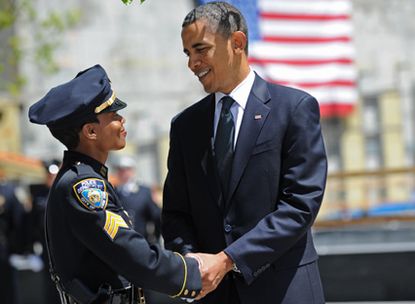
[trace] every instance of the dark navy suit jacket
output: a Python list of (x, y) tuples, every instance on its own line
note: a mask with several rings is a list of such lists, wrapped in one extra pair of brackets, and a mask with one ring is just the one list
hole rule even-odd
[[(183, 253), (192, 252), (205, 252), (216, 253), (223, 250), (232, 258), (241, 271), (241, 275), (233, 275), (236, 287), (242, 303), (303, 303), (294, 299), (284, 302), (284, 292), (299, 280), (292, 280), (299, 267), (315, 261), (317, 257), (310, 230), (320, 208), (326, 183), (327, 165), (325, 150), (319, 122), (319, 105), (313, 97), (302, 91), (269, 83), (257, 76), (249, 96), (236, 145), (230, 182), (230, 193), (228, 197), (222, 197), (215, 167), (212, 145), (215, 97), (211, 94), (185, 110), (173, 119), (171, 127), (168, 169), (164, 192), (162, 226), (166, 247)], [(228, 280), (224, 280), (220, 287), (204, 299), (203, 303), (225, 304)], [(318, 273), (304, 272), (304, 278), (321, 289)], [(302, 286), (297, 286), (300, 295)], [(304, 303), (314, 303), (310, 300)]]

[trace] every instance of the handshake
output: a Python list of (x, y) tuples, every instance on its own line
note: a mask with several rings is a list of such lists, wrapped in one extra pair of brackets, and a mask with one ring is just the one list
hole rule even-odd
[[(202, 280), (202, 289), (199, 294), (195, 299), (198, 300), (202, 298), (212, 291), (216, 289), (226, 274), (233, 269), (233, 262), (229, 256), (222, 251), (217, 254), (191, 253), (186, 254), (186, 257), (195, 258), (198, 262)], [(186, 300), (188, 303), (194, 300)]]

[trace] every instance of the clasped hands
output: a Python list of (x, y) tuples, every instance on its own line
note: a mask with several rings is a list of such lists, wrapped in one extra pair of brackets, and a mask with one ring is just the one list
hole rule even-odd
[(201, 273), (202, 283), (202, 289), (196, 299), (197, 301), (205, 296), (210, 292), (216, 289), (224, 277), (232, 268), (233, 262), (227, 254), (222, 251), (217, 254), (193, 253), (189, 253), (185, 255), (188, 257), (195, 258), (199, 263), (199, 269)]

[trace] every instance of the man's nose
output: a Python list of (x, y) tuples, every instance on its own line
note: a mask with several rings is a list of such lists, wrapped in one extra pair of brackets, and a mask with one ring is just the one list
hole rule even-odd
[(189, 55), (188, 64), (189, 69), (191, 69), (192, 71), (196, 71), (195, 70), (200, 64), (200, 59), (196, 56)]

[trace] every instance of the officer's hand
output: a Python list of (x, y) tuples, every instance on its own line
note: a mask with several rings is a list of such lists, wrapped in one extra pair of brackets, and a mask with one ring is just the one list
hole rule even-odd
[(185, 256), (196, 258), (199, 262), (199, 267), (201, 272), (202, 282), (202, 289), (196, 299), (198, 300), (202, 298), (212, 291), (216, 289), (224, 277), (232, 268), (233, 262), (223, 251), (217, 254), (190, 253)]

